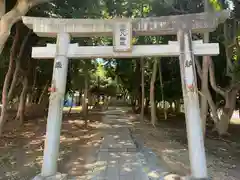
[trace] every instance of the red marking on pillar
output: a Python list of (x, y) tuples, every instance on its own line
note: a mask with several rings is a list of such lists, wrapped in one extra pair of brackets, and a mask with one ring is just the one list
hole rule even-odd
[(52, 92), (56, 92), (56, 88), (55, 87), (51, 87), (47, 89), (49, 90), (47, 91)]
[(193, 84), (189, 85), (186, 86), (190, 89), (193, 89)]
[(154, 86), (151, 86), (150, 89), (151, 92), (155, 91), (154, 90)]

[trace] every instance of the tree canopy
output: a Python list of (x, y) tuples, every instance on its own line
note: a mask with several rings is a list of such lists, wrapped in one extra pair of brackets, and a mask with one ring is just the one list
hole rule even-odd
[[(132, 18), (177, 15), (191, 13), (198, 13), (204, 11), (204, 3), (208, 3), (211, 11), (219, 11), (227, 8), (231, 10), (231, 18), (219, 26), (216, 31), (210, 34), (210, 42), (216, 42), (220, 44), (220, 54), (213, 58), (209, 66), (210, 86), (211, 95), (215, 105), (219, 104), (222, 100), (228, 101), (226, 94), (233, 91), (237, 94), (239, 90), (240, 58), (240, 52), (239, 43), (240, 39), (239, 18), (239, 2), (236, 0), (223, 1), (217, 0), (200, 1), (198, 0), (132, 0), (93, 0), (83, 1), (69, 0), (59, 1), (55, 0), (51, 1), (46, 0), (41, 2), (37, 0), (27, 1), (14, 0), (12, 1), (5, 1), (6, 5), (6, 10), (1, 9), (1, 20), (3, 23), (5, 19), (16, 8), (20, 7), (25, 8), (25, 5), (19, 4), (24, 2), (28, 4), (27, 8), (17, 16), (24, 15), (41, 17), (74, 18), (91, 18), (108, 19), (120, 17), (128, 17)], [(67, 86), (67, 91), (83, 90), (84, 86), (84, 79), (88, 78), (90, 83), (89, 88), (94, 92), (99, 91), (114, 95), (119, 87), (124, 95), (128, 95), (134, 100), (141, 100), (141, 71), (144, 71), (144, 75), (145, 83), (144, 88), (146, 93), (144, 98), (149, 102), (150, 85), (155, 59), (151, 57), (144, 57), (144, 67), (140, 66), (140, 58), (131, 58), (127, 59), (115, 58), (103, 59), (101, 62), (96, 59), (82, 59), (70, 61), (69, 68)], [(53, 60), (34, 60), (30, 58), (32, 46), (45, 46), (46, 43), (55, 43), (55, 39), (47, 38), (39, 38), (32, 32), (28, 39), (27, 47), (23, 46), (25, 36), (30, 32), (20, 21), (19, 17), (10, 22), (12, 23), (10, 35), (5, 44), (0, 57), (0, 90), (4, 89), (4, 85), (7, 73), (9, 74), (10, 82), (5, 89), (8, 93), (16, 71), (17, 80), (13, 86), (15, 90), (12, 98), (7, 100), (10, 102), (18, 101), (21, 92), (23, 88), (22, 81), (24, 77), (28, 77), (28, 94), (32, 94), (27, 101), (36, 103), (41, 99), (41, 93), (47, 94), (46, 87), (50, 86), (53, 66)], [(155, 83), (155, 99), (156, 103), (162, 101), (162, 92), (166, 101), (172, 102), (182, 100), (182, 93), (179, 63), (179, 58), (165, 57), (156, 59), (162, 63), (158, 65), (158, 70)], [(176, 36), (143, 36), (137, 37), (133, 36), (133, 44), (165, 44), (169, 41), (176, 40)], [(112, 45), (113, 41), (112, 38), (102, 37), (91, 37), (86, 38), (73, 38), (71, 42), (87, 46)], [(197, 59), (199, 72), (202, 72), (202, 58)], [(194, 39), (203, 39), (203, 34), (194, 34)], [(200, 90), (201, 84), (201, 74), (198, 74), (198, 84)], [(16, 34), (19, 29), (21, 36), (16, 41)], [(20, 57), (22, 45), (24, 50), (24, 55)], [(6, 38), (3, 31), (0, 36)], [(162, 85), (160, 81), (160, 74), (162, 74)], [(15, 24), (19, 20), (20, 27)], [(234, 103), (234, 109), (237, 108)], [(211, 107), (211, 111), (215, 110)]]

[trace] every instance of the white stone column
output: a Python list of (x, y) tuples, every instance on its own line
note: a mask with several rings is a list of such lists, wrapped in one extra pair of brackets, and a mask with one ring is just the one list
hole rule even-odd
[(44, 155), (42, 168), (41, 175), (43, 177), (47, 177), (54, 176), (57, 172), (57, 162), (59, 154), (60, 135), (62, 120), (63, 107), (67, 76), (68, 66), (68, 60), (67, 55), (68, 49), (70, 42), (70, 35), (66, 33), (61, 33), (57, 35), (56, 55), (53, 69), (52, 88), (53, 92), (51, 92), (49, 103), (49, 106), (47, 122), (47, 128), (45, 144), (44, 149)]
[(197, 84), (194, 57), (192, 50), (192, 39), (190, 31), (179, 31), (178, 36), (178, 40), (180, 44), (180, 59), (181, 77), (183, 93), (184, 105), (186, 121), (187, 134), (188, 138), (188, 145), (190, 162), (191, 168), (192, 178), (197, 179), (202, 179), (207, 178), (207, 170), (205, 150), (202, 131), (201, 126), (201, 121), (199, 104)]

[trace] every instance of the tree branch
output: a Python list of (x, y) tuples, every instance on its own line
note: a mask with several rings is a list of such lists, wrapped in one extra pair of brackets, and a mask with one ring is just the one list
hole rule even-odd
[(0, 20), (1, 18), (6, 12), (6, 1), (4, 0), (0, 0)]
[[(51, 1), (53, 0), (31, 0), (29, 3), (30, 8), (31, 8), (40, 4), (46, 3)], [(29, 0), (24, 0), (27, 1)]]
[(210, 89), (206, 89), (205, 93), (201, 92), (199, 92), (201, 96), (204, 96), (206, 98), (212, 113), (213, 117), (213, 120), (216, 124), (219, 120), (217, 113), (217, 107), (212, 98), (212, 96), (209, 90)]
[(177, 12), (183, 14), (187, 14), (190, 12), (188, 11), (187, 11), (175, 8), (172, 4), (171, 6), (167, 1), (169, 0), (164, 0), (164, 3), (170, 6), (174, 12)]
[(202, 38), (202, 35), (200, 34), (192, 34), (193, 40), (197, 40)]
[(52, 0), (31, 0), (33, 1), (25, 0), (18, 0), (15, 6), (7, 13), (2, 16), (0, 22), (0, 55), (8, 38), (10, 34), (12, 26), (18, 21), (22, 18), (21, 17), (25, 15), (32, 7), (37, 5), (41, 3), (49, 2)]
[(208, 57), (209, 62), (209, 66), (210, 82), (211, 86), (214, 90), (225, 98), (225, 91), (218, 86), (217, 87), (215, 76), (215, 69), (214, 65), (212, 61), (212, 58), (210, 57)]
[(240, 40), (239, 36), (237, 36), (235, 37), (236, 41), (235, 39), (236, 43), (234, 44), (236, 45), (237, 51), (239, 51), (240, 53)]

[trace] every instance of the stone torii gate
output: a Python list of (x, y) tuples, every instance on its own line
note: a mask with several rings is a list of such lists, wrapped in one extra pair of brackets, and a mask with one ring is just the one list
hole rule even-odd
[[(192, 41), (192, 37), (191, 33), (201, 33), (214, 31), (219, 23), (223, 22), (230, 15), (226, 11), (217, 14), (213, 13), (206, 13), (192, 14), (177, 16), (170, 16), (139, 19), (113, 19), (109, 20), (95, 19), (59, 19), (47, 18), (23, 17), (23, 22), (36, 33), (39, 37), (50, 37), (57, 38), (57, 44), (49, 44), (45, 47), (33, 47), (32, 52), (32, 57), (38, 59), (51, 58), (55, 58), (54, 65), (50, 101), (47, 122), (47, 128), (42, 169), (41, 173), (37, 178), (44, 179), (57, 179), (57, 162), (59, 150), (60, 138), (60, 132), (62, 120), (62, 112), (66, 83), (68, 64), (68, 59), (90, 58), (123, 57), (121, 58), (152, 56), (179, 56), (181, 72), (181, 78), (187, 128), (189, 153), (192, 175), (193, 179), (203, 179), (207, 178), (207, 170), (205, 152), (201, 124), (195, 69), (194, 56), (215, 55), (219, 54), (219, 45), (216, 43), (204, 43), (201, 41)], [(140, 45), (132, 46), (132, 32), (135, 36), (150, 35), (173, 35), (177, 34), (178, 41), (174, 42), (170, 42), (166, 45)], [(99, 46), (95, 47), (87, 46), (78, 46), (78, 44), (70, 44), (70, 37), (92, 37), (94, 36), (113, 36), (114, 40), (114, 46)]]

